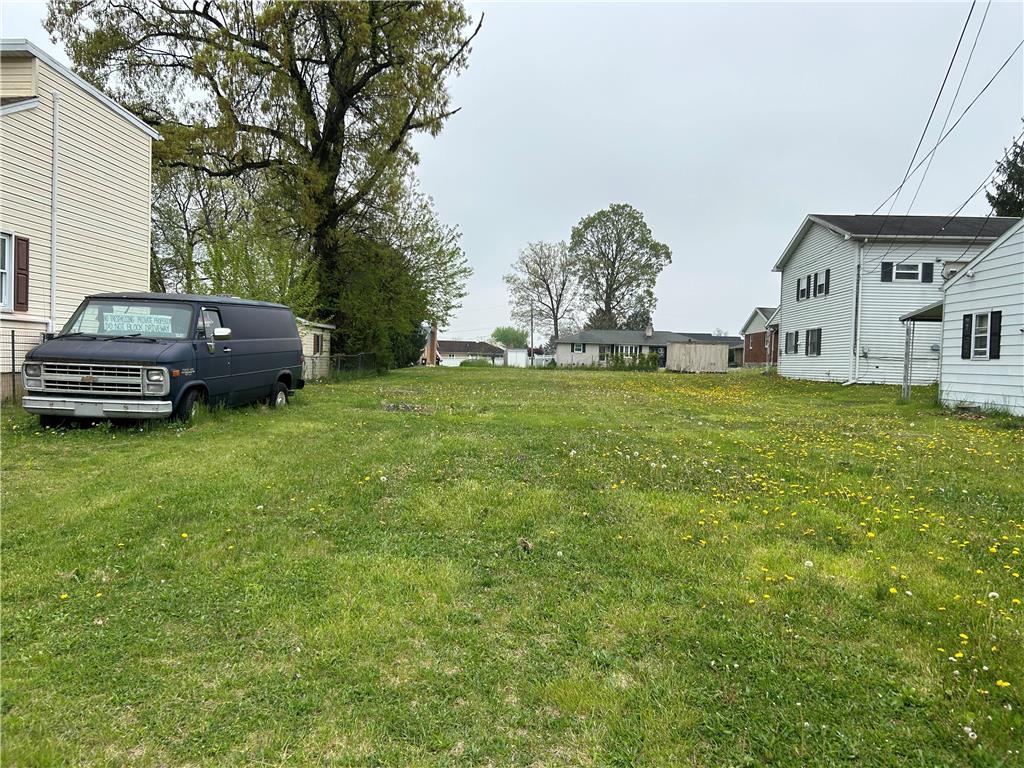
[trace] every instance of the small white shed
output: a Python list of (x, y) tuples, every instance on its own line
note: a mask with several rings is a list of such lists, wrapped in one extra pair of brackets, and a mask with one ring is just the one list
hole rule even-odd
[(1024, 220), (1021, 220), (953, 276), (944, 286), (940, 387), (941, 404), (952, 407), (966, 405), (990, 408), (1024, 416)]
[(302, 345), (304, 358), (303, 369), (303, 376), (305, 380), (314, 380), (326, 378), (330, 371), (331, 341), (331, 332), (337, 327), (330, 324), (313, 322), (297, 317), (296, 320)]

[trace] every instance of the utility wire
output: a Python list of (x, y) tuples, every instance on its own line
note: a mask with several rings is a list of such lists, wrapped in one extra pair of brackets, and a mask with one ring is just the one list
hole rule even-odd
[[(987, 82), (966, 107), (950, 127), (941, 136), (932, 149), (920, 159), (911, 171), (910, 176), (914, 175), (937, 150), (940, 145), (951, 135), (958, 125), (1014, 57), (1024, 46), (1023, 38)], [(875, 215), (883, 206), (899, 193), (903, 185), (901, 184), (892, 192), (872, 211), (871, 215)], [(841, 247), (846, 242), (841, 240), (821, 256), (823, 260)]]
[[(937, 93), (925, 124), (901, 182), (894, 197), (873, 238), (872, 243), (876, 242), (881, 233), (899, 198), (900, 193), (910, 177), (916, 159), (932, 121), (963, 41), (972, 15), (976, 5), (977, 0), (972, 0), (969, 10), (956, 45)], [(898, 238), (906, 221), (905, 217), (900, 219), (896, 234)]]
[[(961, 73), (957, 87), (939, 132), (940, 137), (945, 131), (960, 93), (968, 71), (993, 0), (989, 0), (987, 4), (976, 33), (967, 60)], [(935, 156), (935, 151), (928, 154), (927, 163), (919, 181), (913, 197), (908, 208), (908, 215), (913, 207), (918, 197)]]
[[(945, 228), (989, 182), (998, 172), (1000, 162), (996, 166), (984, 179), (958, 208), (950, 214), (934, 234), (922, 241), (919, 247), (905, 257), (900, 264), (918, 253), (940, 235)], [(1021, 132), (1004, 154), (1003, 159), (1007, 158), (1017, 142), (1024, 138), (1024, 131)], [(870, 269), (864, 271), (865, 277), (875, 272), (882, 262), (878, 260)], [(991, 212), (982, 224), (982, 228), (991, 216)], [(975, 243), (980, 235), (981, 228), (974, 238)], [(972, 246), (969, 245), (967, 251)]]

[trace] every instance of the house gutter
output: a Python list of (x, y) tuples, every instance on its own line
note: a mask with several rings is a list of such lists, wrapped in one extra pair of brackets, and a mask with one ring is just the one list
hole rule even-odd
[(57, 274), (58, 248), (57, 220), (58, 188), (59, 118), (59, 95), (55, 90), (52, 94), (52, 148), (51, 171), (51, 206), (50, 229), (50, 309), (48, 323), (48, 331), (52, 333), (55, 329)]
[(846, 381), (841, 386), (848, 386), (857, 382), (859, 378), (859, 358), (861, 311), (862, 283), (862, 242), (856, 241), (857, 252), (856, 261), (855, 293), (854, 310), (852, 325), (853, 344), (851, 366), (851, 377)]

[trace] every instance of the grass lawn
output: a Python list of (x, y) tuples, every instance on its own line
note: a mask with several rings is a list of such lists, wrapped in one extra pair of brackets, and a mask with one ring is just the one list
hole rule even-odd
[(1024, 560), (1024, 427), (1006, 418), (960, 419), (933, 407), (934, 390), (920, 390), (911, 405), (898, 404), (896, 388), (800, 384), (752, 373), (708, 376), (465, 369), (409, 370), (303, 391), (285, 412), (258, 408), (204, 415), (195, 425), (40, 432), (28, 416), (7, 407), (2, 416), (2, 757), (4, 766), (607, 765), (717, 766), (818, 765), (1008, 766), (1024, 764)]

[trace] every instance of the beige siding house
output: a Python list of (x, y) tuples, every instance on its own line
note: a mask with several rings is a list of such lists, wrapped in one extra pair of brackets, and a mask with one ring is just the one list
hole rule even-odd
[(307, 380), (314, 380), (326, 378), (330, 372), (331, 344), (331, 332), (337, 327), (333, 325), (308, 321), (302, 318), (296, 318), (300, 338), (302, 343), (303, 363), (303, 377)]
[(45, 331), (59, 331), (85, 295), (101, 292), (149, 290), (151, 211), (151, 144), (159, 135), (149, 126), (27, 40), (1, 40), (0, 47), (0, 300), (3, 371), (9, 373), (11, 331), (28, 340)]
[(585, 330), (571, 336), (560, 338), (555, 342), (555, 361), (559, 367), (604, 367), (612, 365), (618, 357), (628, 363), (634, 363), (653, 355), (657, 356), (657, 367), (676, 372), (724, 372), (729, 368), (730, 348), (737, 343), (742, 346), (742, 340), (732, 337), (720, 337), (705, 333), (683, 333), (656, 331), (650, 326), (643, 330)]

